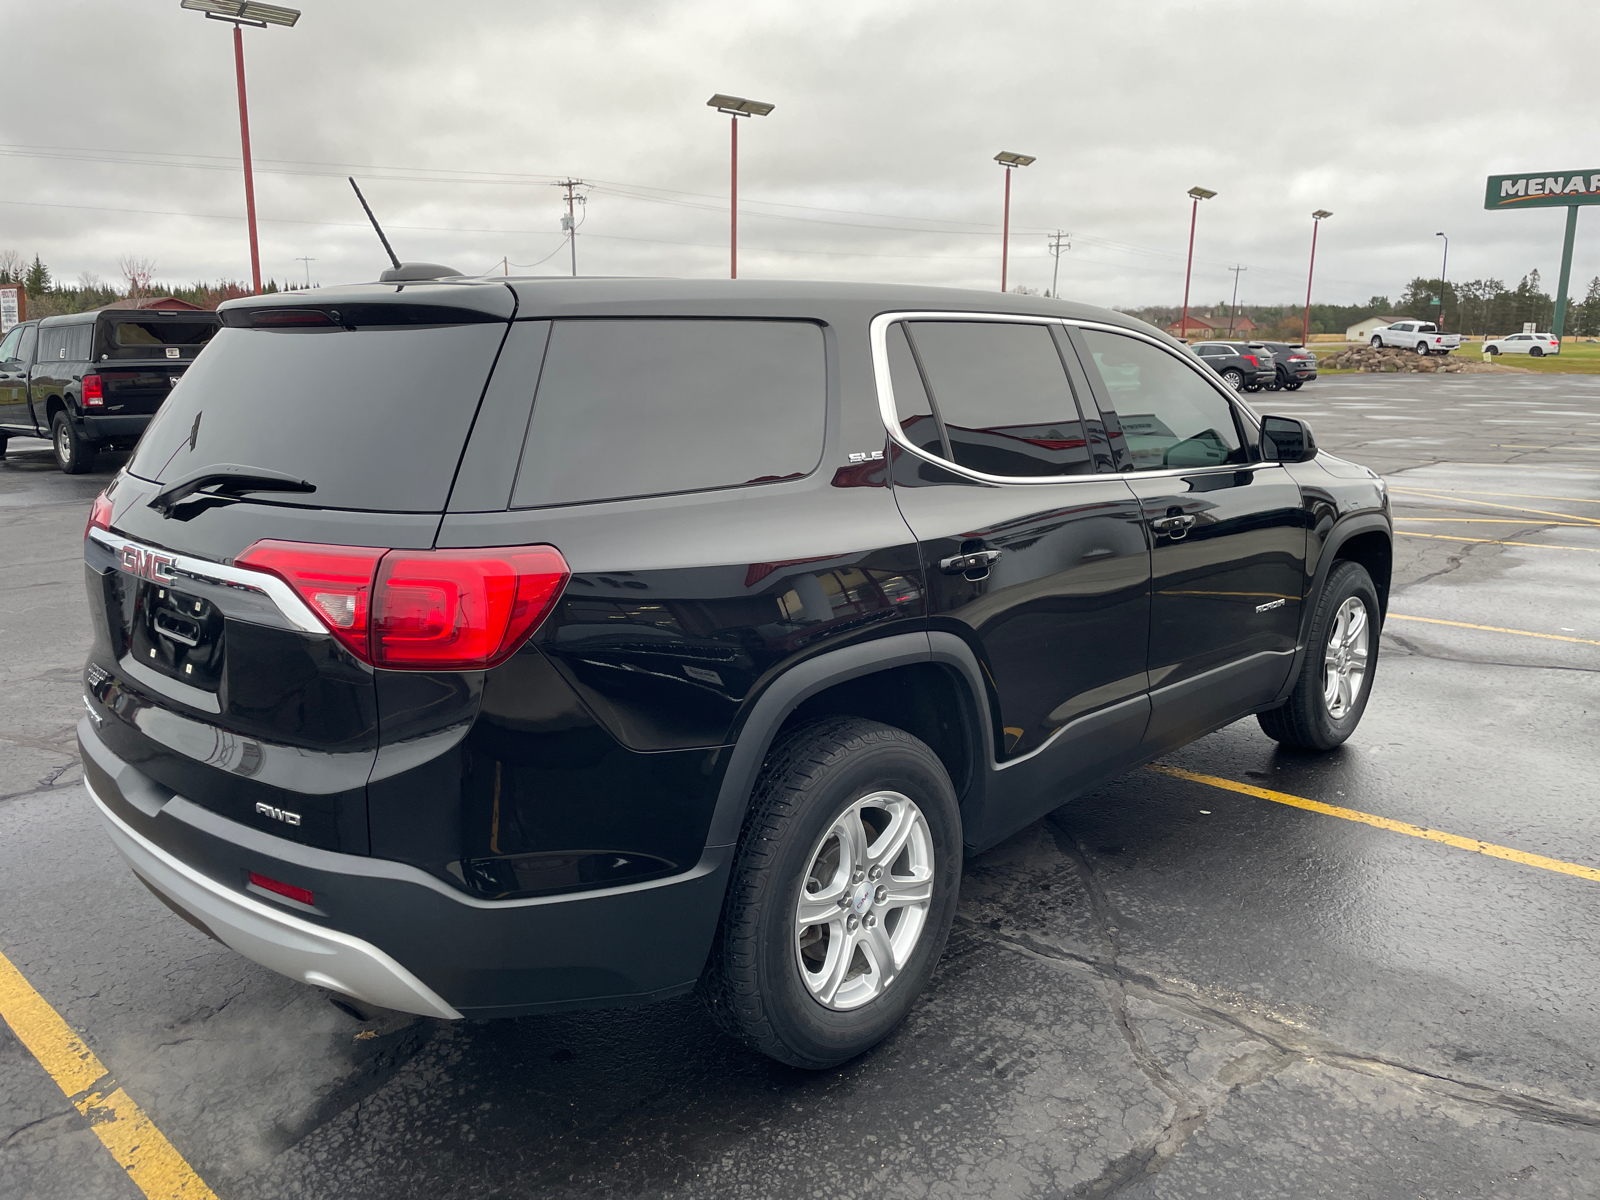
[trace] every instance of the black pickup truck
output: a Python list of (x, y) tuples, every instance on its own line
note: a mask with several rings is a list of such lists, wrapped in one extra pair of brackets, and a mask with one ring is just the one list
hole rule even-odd
[(90, 471), (99, 450), (131, 448), (184, 372), (221, 324), (216, 312), (137, 309), (104, 309), (93, 312), (56, 316), (19, 324), (0, 343), (0, 456), (10, 436), (43, 437), (51, 440), (58, 466), (69, 475)]

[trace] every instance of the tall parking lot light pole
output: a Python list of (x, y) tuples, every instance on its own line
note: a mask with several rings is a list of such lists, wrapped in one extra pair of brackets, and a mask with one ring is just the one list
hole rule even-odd
[(1197, 186), (1190, 189), (1187, 194), (1192, 198), (1191, 230), (1186, 267), (1186, 274), (1182, 316), (1180, 320), (1179, 339), (1187, 342), (1187, 317), (1192, 271), (1192, 262), (1197, 216), (1198, 204), (1201, 200), (1213, 198), (1218, 194), (1214, 191)]
[(1441, 284), (1439, 301), (1440, 311), (1437, 327), (1440, 333), (1444, 333), (1444, 317), (1445, 281), (1448, 259), (1448, 248), (1449, 240), (1446, 234), (1442, 232), (1436, 232), (1436, 236), (1444, 238), (1444, 250), (1441, 268)]
[(1320, 209), (1313, 212), (1312, 217), (1314, 222), (1310, 258), (1310, 264), (1308, 268), (1308, 284), (1302, 336), (1302, 346), (1307, 345), (1309, 336), (1309, 310), (1311, 301), (1317, 234), (1321, 220), (1332, 216), (1332, 212)]
[(737, 198), (738, 176), (738, 119), (742, 117), (769, 115), (776, 105), (768, 103), (716, 93), (706, 104), (731, 117), (731, 182), (730, 205), (730, 278), (737, 279)]
[(1001, 152), (995, 156), (995, 161), (1005, 167), (1005, 181), (1003, 222), (1001, 291), (1005, 293), (1007, 286), (1010, 194), (1012, 170), (1024, 167), (1036, 161), (1036, 157), (1008, 152)]
[(302, 14), (299, 10), (248, 0), (181, 0), (181, 8), (202, 13), (209, 19), (232, 22), (241, 136), (247, 223), (250, 249), (253, 292), (261, 293), (261, 277), (249, 132), (242, 31), (243, 24), (264, 29), (272, 25), (293, 27)]

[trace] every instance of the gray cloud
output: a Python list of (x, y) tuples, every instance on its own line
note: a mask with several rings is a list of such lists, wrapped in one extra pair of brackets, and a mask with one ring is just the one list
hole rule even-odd
[[(1002, 148), (1039, 156), (1014, 179), (1012, 281), (1048, 286), (1050, 228), (1074, 234), (1060, 267), (1062, 293), (1102, 304), (1176, 303), (1181, 295), (1190, 185), (1218, 190), (1201, 208), (1193, 294), (1199, 304), (1227, 295), (1233, 263), (1246, 264), (1241, 298), (1266, 303), (1302, 298), (1312, 208), (1333, 209), (1319, 241), (1317, 298), (1352, 303), (1438, 271), (1438, 229), (1451, 233), (1451, 277), (1556, 275), (1562, 212), (1485, 213), (1483, 177), (1512, 169), (1600, 168), (1590, 137), (1595, 5), (1559, 0), (1527, 13), (1476, 0), (1445, 6), (1297, 2), (934, 2), (680, 3), (308, 0), (298, 28), (245, 31), (264, 274), (283, 280), (311, 276), (327, 284), (372, 277), (384, 260), (343, 178), (356, 173), (403, 256), (481, 272), (505, 258), (541, 273), (563, 270), (559, 191), (547, 181), (570, 173), (594, 182), (577, 245), (584, 273), (713, 276), (727, 270), (728, 120), (704, 106), (713, 90), (776, 102), (774, 114), (741, 124), (741, 275), (998, 285)], [(0, 138), (0, 247), (42, 256), (62, 280), (86, 271), (115, 279), (119, 254), (150, 255), (166, 281), (248, 277), (229, 28), (162, 0), (61, 0), (7, 11), (8, 87)], [(1600, 212), (1582, 218), (1574, 279), (1600, 274)]]

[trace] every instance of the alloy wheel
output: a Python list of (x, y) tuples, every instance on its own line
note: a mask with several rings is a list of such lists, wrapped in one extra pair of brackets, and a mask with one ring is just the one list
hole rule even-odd
[(1369, 624), (1367, 608), (1359, 597), (1351, 596), (1343, 602), (1334, 617), (1326, 646), (1323, 695), (1329, 716), (1336, 720), (1343, 719), (1352, 709), (1360, 695), (1367, 669), (1369, 650)]
[(58, 424), (55, 432), (56, 450), (59, 461), (64, 465), (70, 465), (72, 461), (72, 443), (70, 431), (66, 424), (63, 422)]
[(924, 930), (934, 890), (935, 858), (932, 836), (926, 819), (915, 801), (898, 792), (880, 790), (855, 801), (838, 816), (813, 849), (795, 912), (795, 949), (802, 979), (813, 998), (829, 1009), (843, 1011), (861, 1007), (885, 992), (908, 962)]

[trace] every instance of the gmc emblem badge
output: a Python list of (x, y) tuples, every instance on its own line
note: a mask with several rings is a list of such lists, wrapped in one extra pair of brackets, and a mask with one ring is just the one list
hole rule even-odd
[(135, 546), (124, 546), (121, 555), (121, 565), (124, 570), (137, 577), (157, 582), (167, 583), (173, 579), (172, 557)]

